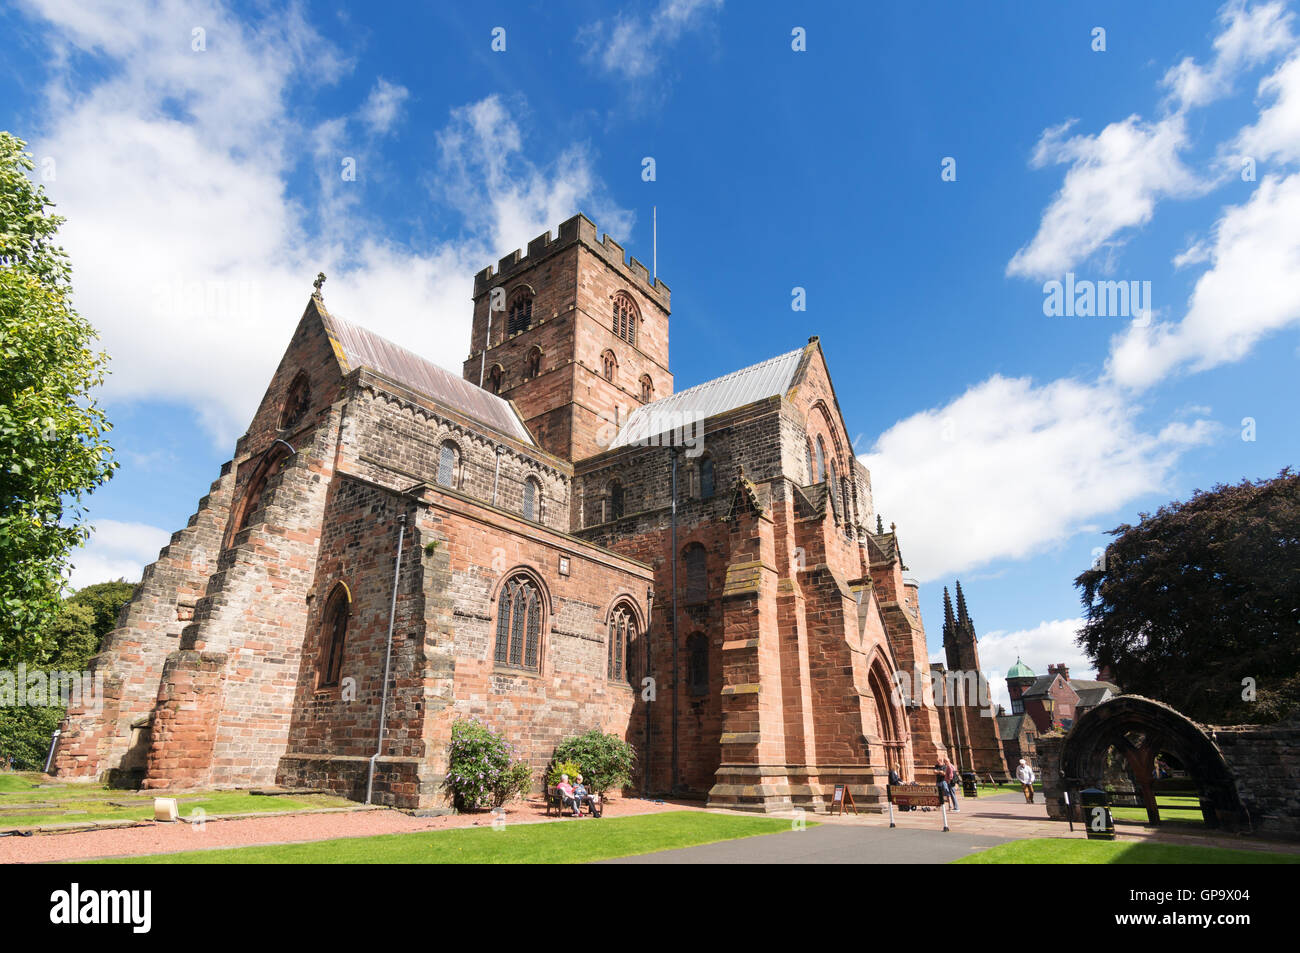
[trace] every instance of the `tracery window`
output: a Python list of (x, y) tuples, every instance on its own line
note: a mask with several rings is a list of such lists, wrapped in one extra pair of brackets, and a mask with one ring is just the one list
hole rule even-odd
[(516, 296), (512, 303), (508, 313), (507, 326), (507, 335), (512, 335), (529, 329), (531, 325), (533, 304), (533, 297), (525, 292)]
[(290, 429), (302, 421), (310, 408), (311, 398), (309, 377), (306, 373), (300, 371), (289, 387), (281, 415), (279, 426), (281, 430)]
[(613, 304), (613, 323), (612, 328), (615, 334), (632, 345), (636, 345), (636, 337), (638, 317), (635, 305), (630, 297), (624, 293), (620, 293), (615, 296)]
[(494, 661), (499, 665), (533, 671), (539, 670), (542, 612), (541, 595), (536, 584), (530, 576), (520, 573), (510, 578), (502, 588), (499, 600)]
[(625, 602), (620, 602), (611, 612), (608, 625), (608, 678), (612, 680), (624, 680), (631, 681), (633, 675), (632, 668), (632, 649), (638, 634), (636, 617), (631, 606)]

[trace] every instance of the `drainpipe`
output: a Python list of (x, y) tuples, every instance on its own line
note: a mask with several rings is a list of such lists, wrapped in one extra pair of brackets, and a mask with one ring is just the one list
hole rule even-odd
[(678, 455), (680, 449), (674, 445), (672, 451), (671, 553), (673, 602), (671, 626), (672, 646), (672, 693), (671, 748), (672, 754), (671, 777), (671, 793), (676, 794), (679, 789), (678, 763), (679, 759), (679, 740), (678, 681), (679, 673), (678, 650), (678, 591), (677, 568), (678, 559), (677, 542)]
[(388, 630), (377, 747), (375, 754), (369, 759), (367, 790), (365, 804), (371, 805), (376, 759), (381, 756), (383, 747), (386, 721), (386, 712), (395, 616), (395, 610), (400, 574), (406, 519), (406, 513), (398, 516), (399, 532)]

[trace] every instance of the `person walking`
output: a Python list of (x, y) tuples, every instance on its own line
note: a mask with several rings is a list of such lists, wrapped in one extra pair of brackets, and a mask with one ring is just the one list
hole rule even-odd
[(1025, 796), (1027, 803), (1033, 804), (1033, 785), (1035, 781), (1035, 775), (1033, 770), (1027, 763), (1025, 759), (1020, 759), (1016, 774), (1022, 786), (1022, 790)]
[(948, 794), (952, 803), (952, 808), (954, 812), (959, 812), (960, 808), (955, 793), (955, 789), (957, 777), (957, 772), (955, 766), (945, 755), (943, 759), (945, 778), (948, 789)]

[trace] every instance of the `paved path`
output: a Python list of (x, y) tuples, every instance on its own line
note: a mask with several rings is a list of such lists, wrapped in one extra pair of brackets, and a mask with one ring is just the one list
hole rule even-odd
[(611, 860), (605, 863), (646, 864), (870, 864), (945, 863), (1004, 842), (1009, 839), (936, 830), (894, 829), (853, 825), (821, 825), (803, 830), (752, 837)]

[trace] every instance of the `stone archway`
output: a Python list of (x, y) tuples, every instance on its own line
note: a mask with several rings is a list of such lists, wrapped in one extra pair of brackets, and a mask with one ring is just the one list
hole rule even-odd
[(1207, 827), (1236, 830), (1249, 826), (1237, 792), (1234, 777), (1217, 745), (1201, 727), (1167, 705), (1139, 696), (1124, 694), (1089, 710), (1080, 717), (1062, 743), (1060, 759), (1061, 782), (1075, 803), (1078, 790), (1103, 786), (1107, 753), (1113, 746), (1123, 757), (1145, 805), (1150, 823), (1158, 823), (1159, 815), (1152, 786), (1152, 770), (1156, 757), (1164, 751), (1178, 758), (1196, 783), (1201, 810)]

